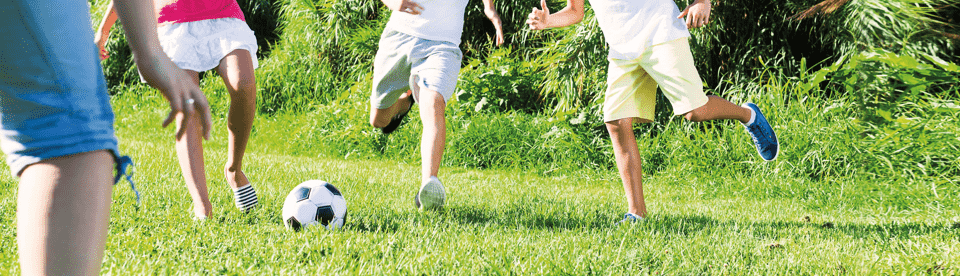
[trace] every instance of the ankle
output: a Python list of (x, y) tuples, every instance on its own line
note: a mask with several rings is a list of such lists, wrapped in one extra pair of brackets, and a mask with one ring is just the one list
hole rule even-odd
[(250, 183), (241, 169), (237, 168), (226, 167), (224, 170), (224, 176), (228, 184), (235, 190), (243, 186), (249, 185)]

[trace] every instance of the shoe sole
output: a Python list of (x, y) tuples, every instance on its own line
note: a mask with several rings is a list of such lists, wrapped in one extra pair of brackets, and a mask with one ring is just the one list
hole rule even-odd
[(445, 199), (445, 190), (442, 184), (431, 181), (425, 184), (420, 190), (417, 196), (417, 200), (416, 202), (420, 210), (431, 210), (438, 209), (443, 206)]

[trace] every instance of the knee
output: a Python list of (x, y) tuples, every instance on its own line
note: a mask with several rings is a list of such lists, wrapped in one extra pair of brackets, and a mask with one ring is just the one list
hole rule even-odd
[(701, 122), (705, 120), (702, 115), (697, 111), (699, 110), (694, 110), (684, 114), (684, 118), (689, 121), (696, 122)]
[(244, 98), (248, 98), (255, 99), (257, 94), (256, 87), (256, 83), (255, 79), (251, 78), (244, 78), (240, 80), (235, 84), (236, 89), (239, 93), (238, 94)]
[(607, 129), (610, 134), (617, 134), (628, 130), (632, 132), (632, 119), (630, 118), (621, 119), (607, 122), (606, 121), (605, 125)]
[(373, 116), (371, 116), (370, 121), (370, 125), (376, 128), (382, 128), (386, 126), (389, 122), (384, 122), (377, 120), (377, 118)]

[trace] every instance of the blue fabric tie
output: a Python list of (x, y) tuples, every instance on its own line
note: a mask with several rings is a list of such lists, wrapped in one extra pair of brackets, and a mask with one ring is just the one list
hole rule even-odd
[(131, 188), (134, 192), (136, 197), (136, 203), (138, 207), (141, 202), (140, 192), (138, 191), (132, 178), (133, 172), (132, 168), (134, 165), (132, 159), (128, 156), (122, 156), (117, 159), (117, 163), (116, 168), (117, 172), (115, 178), (114, 184), (117, 184), (123, 176), (129, 183)]

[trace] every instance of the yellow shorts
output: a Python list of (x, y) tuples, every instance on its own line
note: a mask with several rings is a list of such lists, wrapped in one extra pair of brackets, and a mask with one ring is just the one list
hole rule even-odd
[(703, 84), (695, 67), (687, 38), (682, 38), (651, 46), (640, 58), (633, 60), (624, 60), (610, 59), (606, 92), (603, 107), (604, 121), (608, 122), (626, 118), (640, 118), (639, 122), (649, 122), (653, 121), (656, 104), (656, 94), (658, 85), (670, 101), (676, 115), (687, 113), (706, 104), (708, 100), (703, 90)]

